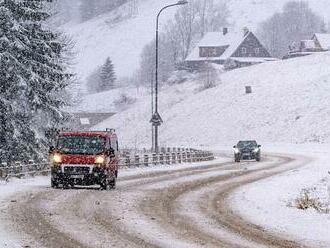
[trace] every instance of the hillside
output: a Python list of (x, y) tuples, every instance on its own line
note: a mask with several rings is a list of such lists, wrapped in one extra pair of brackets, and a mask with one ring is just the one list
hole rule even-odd
[[(127, 4), (116, 10), (93, 19), (89, 21), (74, 25), (70, 23), (61, 27), (64, 31), (71, 36), (76, 43), (76, 49), (77, 53), (75, 69), (80, 79), (83, 80), (100, 65), (102, 65), (109, 55), (114, 63), (117, 75), (120, 77), (131, 75), (138, 67), (140, 58), (140, 54), (144, 46), (153, 39), (155, 31), (155, 16), (158, 10), (163, 6), (173, 1), (169, 0), (160, 0), (156, 1), (150, 0), (141, 0), (139, 5), (137, 15), (131, 16), (129, 12), (129, 5)], [(162, 22), (166, 22), (167, 19), (173, 17), (174, 11), (168, 10), (162, 17)]]
[[(175, 86), (164, 88), (160, 96), (160, 112), (164, 120), (164, 124), (161, 128), (160, 135), (161, 144), (183, 144), (206, 145), (231, 144), (242, 138), (251, 138), (266, 142), (282, 142), (291, 143), (314, 142), (330, 142), (330, 133), (327, 128), (330, 124), (330, 108), (329, 104), (330, 98), (330, 74), (329, 70), (330, 60), (330, 53), (316, 55), (284, 61), (272, 62), (236, 70), (225, 73), (219, 78), (217, 87), (197, 93), (198, 80)], [(132, 108), (116, 115), (95, 128), (113, 127), (117, 129), (123, 143), (128, 146), (133, 140), (141, 145), (150, 145), (150, 97), (140, 101)], [(253, 94), (246, 95), (244, 91), (247, 84), (253, 87)]]
[[(155, 17), (159, 9), (166, 4), (173, 3), (173, 0), (139, 0), (136, 15), (132, 16), (127, 12), (129, 7), (127, 4), (116, 10), (93, 19), (89, 21), (78, 24), (71, 22), (59, 27), (65, 32), (71, 35), (76, 44), (77, 57), (75, 63), (75, 70), (82, 81), (98, 66), (104, 63), (106, 57), (110, 56), (113, 61), (119, 77), (132, 75), (138, 67), (140, 58), (140, 54), (144, 46), (154, 38), (155, 21)], [(279, 0), (275, 1), (261, 0), (227, 0), (231, 16), (230, 21), (234, 27), (240, 29), (244, 26), (248, 26), (252, 30), (256, 28), (258, 23), (264, 20), (277, 11), (281, 11), (282, 6), (290, 0)], [(329, 15), (330, 7), (327, 0), (307, 0), (313, 9), (327, 20), (330, 20)], [(165, 23), (168, 19), (172, 18), (176, 8), (167, 11), (162, 16), (161, 23)]]

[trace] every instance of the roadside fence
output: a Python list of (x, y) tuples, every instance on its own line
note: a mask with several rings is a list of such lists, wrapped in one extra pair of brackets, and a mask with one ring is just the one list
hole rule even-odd
[[(214, 154), (210, 152), (200, 150), (184, 148), (161, 148), (159, 153), (152, 153), (145, 149), (138, 151), (134, 149), (134, 150), (125, 149), (121, 151), (119, 165), (120, 167), (124, 168), (148, 166), (179, 164), (184, 163), (191, 163), (214, 160)], [(4, 162), (0, 163), (0, 180), (7, 180), (12, 177), (21, 178), (26, 176), (47, 175), (50, 171), (50, 163), (46, 160), (40, 162), (36, 162), (32, 160), (27, 161), (29, 162), (23, 162), (17, 161), (10, 163)]]
[(162, 148), (160, 153), (156, 154), (157, 153), (136, 154), (127, 152), (123, 152), (121, 156), (120, 165), (122, 167), (135, 167), (157, 165), (166, 165), (186, 163), (191, 163), (214, 160), (214, 154), (208, 151), (204, 151), (200, 150), (184, 148)]
[(36, 162), (32, 160), (27, 161), (29, 162), (25, 162), (15, 161), (14, 163), (10, 163), (2, 162), (0, 165), (0, 179), (4, 179), (6, 180), (11, 177), (14, 177), (21, 178), (25, 176), (45, 175), (49, 173), (50, 169), (49, 162), (47, 161)]

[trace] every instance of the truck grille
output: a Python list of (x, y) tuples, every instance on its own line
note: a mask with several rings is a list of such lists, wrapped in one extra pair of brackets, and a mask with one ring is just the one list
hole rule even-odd
[(88, 174), (90, 173), (90, 169), (89, 167), (77, 166), (67, 166), (65, 167), (64, 168), (64, 173), (69, 174), (78, 174), (76, 175)]

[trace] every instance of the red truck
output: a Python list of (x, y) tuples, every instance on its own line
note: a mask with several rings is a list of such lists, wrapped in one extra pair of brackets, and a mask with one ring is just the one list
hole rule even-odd
[(65, 132), (60, 132), (56, 140), (56, 145), (50, 148), (51, 178), (51, 188), (58, 188), (61, 186), (64, 188), (72, 187), (76, 185), (87, 186), (99, 184), (102, 190), (114, 189), (116, 185), (116, 180), (118, 176), (119, 159), (118, 144), (118, 139), (114, 129), (108, 129), (105, 131)]

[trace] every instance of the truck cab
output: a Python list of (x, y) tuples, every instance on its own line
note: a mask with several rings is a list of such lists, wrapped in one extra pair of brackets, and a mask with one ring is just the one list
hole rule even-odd
[(100, 185), (101, 189), (114, 189), (116, 185), (116, 180), (118, 176), (119, 159), (118, 140), (116, 133), (113, 129), (108, 129), (105, 131), (91, 131), (77, 132), (79, 131), (59, 132), (57, 137), (55, 146), (50, 148), (49, 155), (51, 167), (51, 188), (59, 188), (61, 185), (64, 189), (70, 186), (80, 185), (83, 186)]

